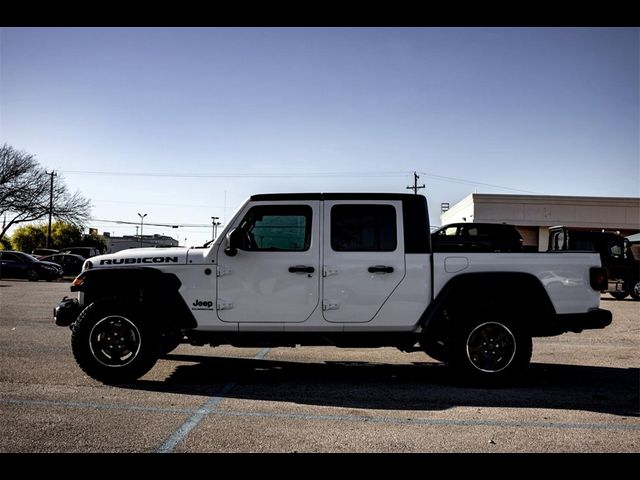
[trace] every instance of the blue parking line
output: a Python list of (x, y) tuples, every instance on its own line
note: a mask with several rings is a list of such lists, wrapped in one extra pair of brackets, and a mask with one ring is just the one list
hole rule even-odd
[(223, 387), (218, 396), (212, 397), (204, 404), (183, 423), (161, 446), (156, 449), (156, 453), (171, 453), (178, 444), (214, 409), (226, 397), (222, 396), (227, 393), (233, 388), (235, 387), (235, 383), (229, 383)]
[(347, 421), (378, 424), (444, 426), (491, 426), (505, 428), (521, 427), (528, 428), (573, 429), (625, 430), (640, 430), (640, 424), (632, 424), (628, 425), (604, 423), (563, 423), (528, 421), (513, 421), (472, 419), (468, 420), (444, 419), (433, 419), (381, 417), (365, 417), (346, 415), (312, 415), (266, 412), (226, 411), (218, 410), (210, 413), (215, 416), (230, 417), (251, 417), (285, 419), (313, 421)]
[(264, 359), (270, 350), (270, 348), (264, 348), (260, 350), (253, 358), (258, 359)]
[(123, 404), (106, 404), (75, 402), (40, 400), (0, 399), (0, 404), (53, 407), (126, 411), (150, 413), (187, 413), (192, 415), (157, 451), (170, 451), (207, 415), (226, 417), (267, 418), (312, 421), (341, 421), (397, 425), (452, 426), (471, 427), (528, 428), (540, 428), (566, 430), (587, 430), (640, 431), (640, 424), (592, 423), (581, 423), (495, 420), (487, 419), (435, 419), (380, 417), (369, 417), (350, 415), (324, 415), (266, 412), (256, 412), (225, 410), (216, 410), (217, 405), (225, 398), (223, 394), (227, 393), (236, 385), (230, 382), (221, 390), (219, 395), (211, 398), (196, 410), (189, 408), (175, 408), (147, 407)]
[(73, 408), (108, 410), (133, 411), (148, 413), (191, 413), (195, 410), (187, 408), (170, 408), (148, 407), (135, 405), (119, 404), (104, 404), (96, 403), (74, 402), (61, 401), (41, 400), (4, 399), (0, 399), (0, 404), (8, 404), (30, 406), (47, 406)]
[[(224, 395), (235, 387), (236, 383), (229, 383), (223, 387), (217, 396), (212, 397), (194, 413), (161, 445), (156, 449), (156, 453), (171, 453), (175, 448), (202, 420), (216, 408), (218, 404), (224, 400)], [(268, 348), (263, 348), (252, 358), (259, 359), (264, 359), (270, 349)]]

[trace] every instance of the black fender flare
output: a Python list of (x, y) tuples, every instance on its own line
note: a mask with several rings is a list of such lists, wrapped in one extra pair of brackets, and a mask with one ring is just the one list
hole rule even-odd
[(71, 290), (85, 293), (85, 306), (99, 299), (110, 297), (123, 297), (132, 299), (140, 304), (156, 318), (163, 327), (178, 329), (193, 328), (197, 326), (196, 320), (179, 292), (182, 284), (175, 274), (164, 272), (152, 267), (121, 267), (117, 268), (91, 269), (83, 271), (74, 281)]
[(515, 311), (526, 322), (526, 326), (533, 336), (543, 336), (549, 334), (550, 329), (556, 313), (548, 294), (540, 280), (530, 273), (516, 272), (485, 272), (462, 274), (458, 275), (450, 280), (442, 289), (426, 309), (418, 323), (424, 331), (444, 326), (443, 310), (452, 310), (459, 314), (465, 315), (481, 313), (483, 309), (488, 310)]

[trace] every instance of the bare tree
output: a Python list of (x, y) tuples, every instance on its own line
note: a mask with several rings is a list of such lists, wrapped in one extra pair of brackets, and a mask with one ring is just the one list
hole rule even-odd
[[(6, 216), (6, 221), (0, 229), (1, 240), (10, 227), (16, 224), (37, 220), (45, 217), (49, 214), (50, 200), (50, 177), (38, 163), (33, 155), (15, 149), (9, 145), (5, 144), (0, 147), (0, 216)], [(53, 190), (53, 202), (52, 214), (54, 218), (80, 226), (89, 218), (91, 204), (89, 200), (85, 198), (78, 192), (71, 194), (60, 177), (56, 177)]]

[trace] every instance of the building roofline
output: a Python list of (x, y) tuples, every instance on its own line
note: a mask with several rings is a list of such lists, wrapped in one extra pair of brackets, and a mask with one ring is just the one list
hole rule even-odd
[[(549, 203), (550, 201), (557, 204), (581, 204), (600, 205), (608, 203), (627, 203), (631, 206), (638, 206), (640, 203), (640, 197), (612, 197), (590, 196), (572, 196), (550, 195), (531, 195), (509, 194), (495, 194), (473, 193), (469, 195), (473, 202), (482, 203), (489, 203), (498, 202), (502, 203), (506, 200), (515, 203)], [(460, 204), (469, 197), (459, 202)]]

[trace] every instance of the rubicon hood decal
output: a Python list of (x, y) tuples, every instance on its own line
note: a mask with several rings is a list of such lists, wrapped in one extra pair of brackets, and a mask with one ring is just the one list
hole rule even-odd
[(132, 265), (137, 264), (141, 265), (146, 264), (182, 264), (186, 263), (187, 249), (167, 248), (143, 248), (139, 249), (131, 249), (125, 250), (112, 254), (98, 256), (90, 259), (94, 266), (99, 267), (106, 267), (120, 265)]
[(155, 256), (153, 257), (142, 257), (130, 258), (132, 257), (123, 258), (101, 259), (99, 265), (116, 265), (120, 264), (161, 263), (178, 263), (178, 256)]

